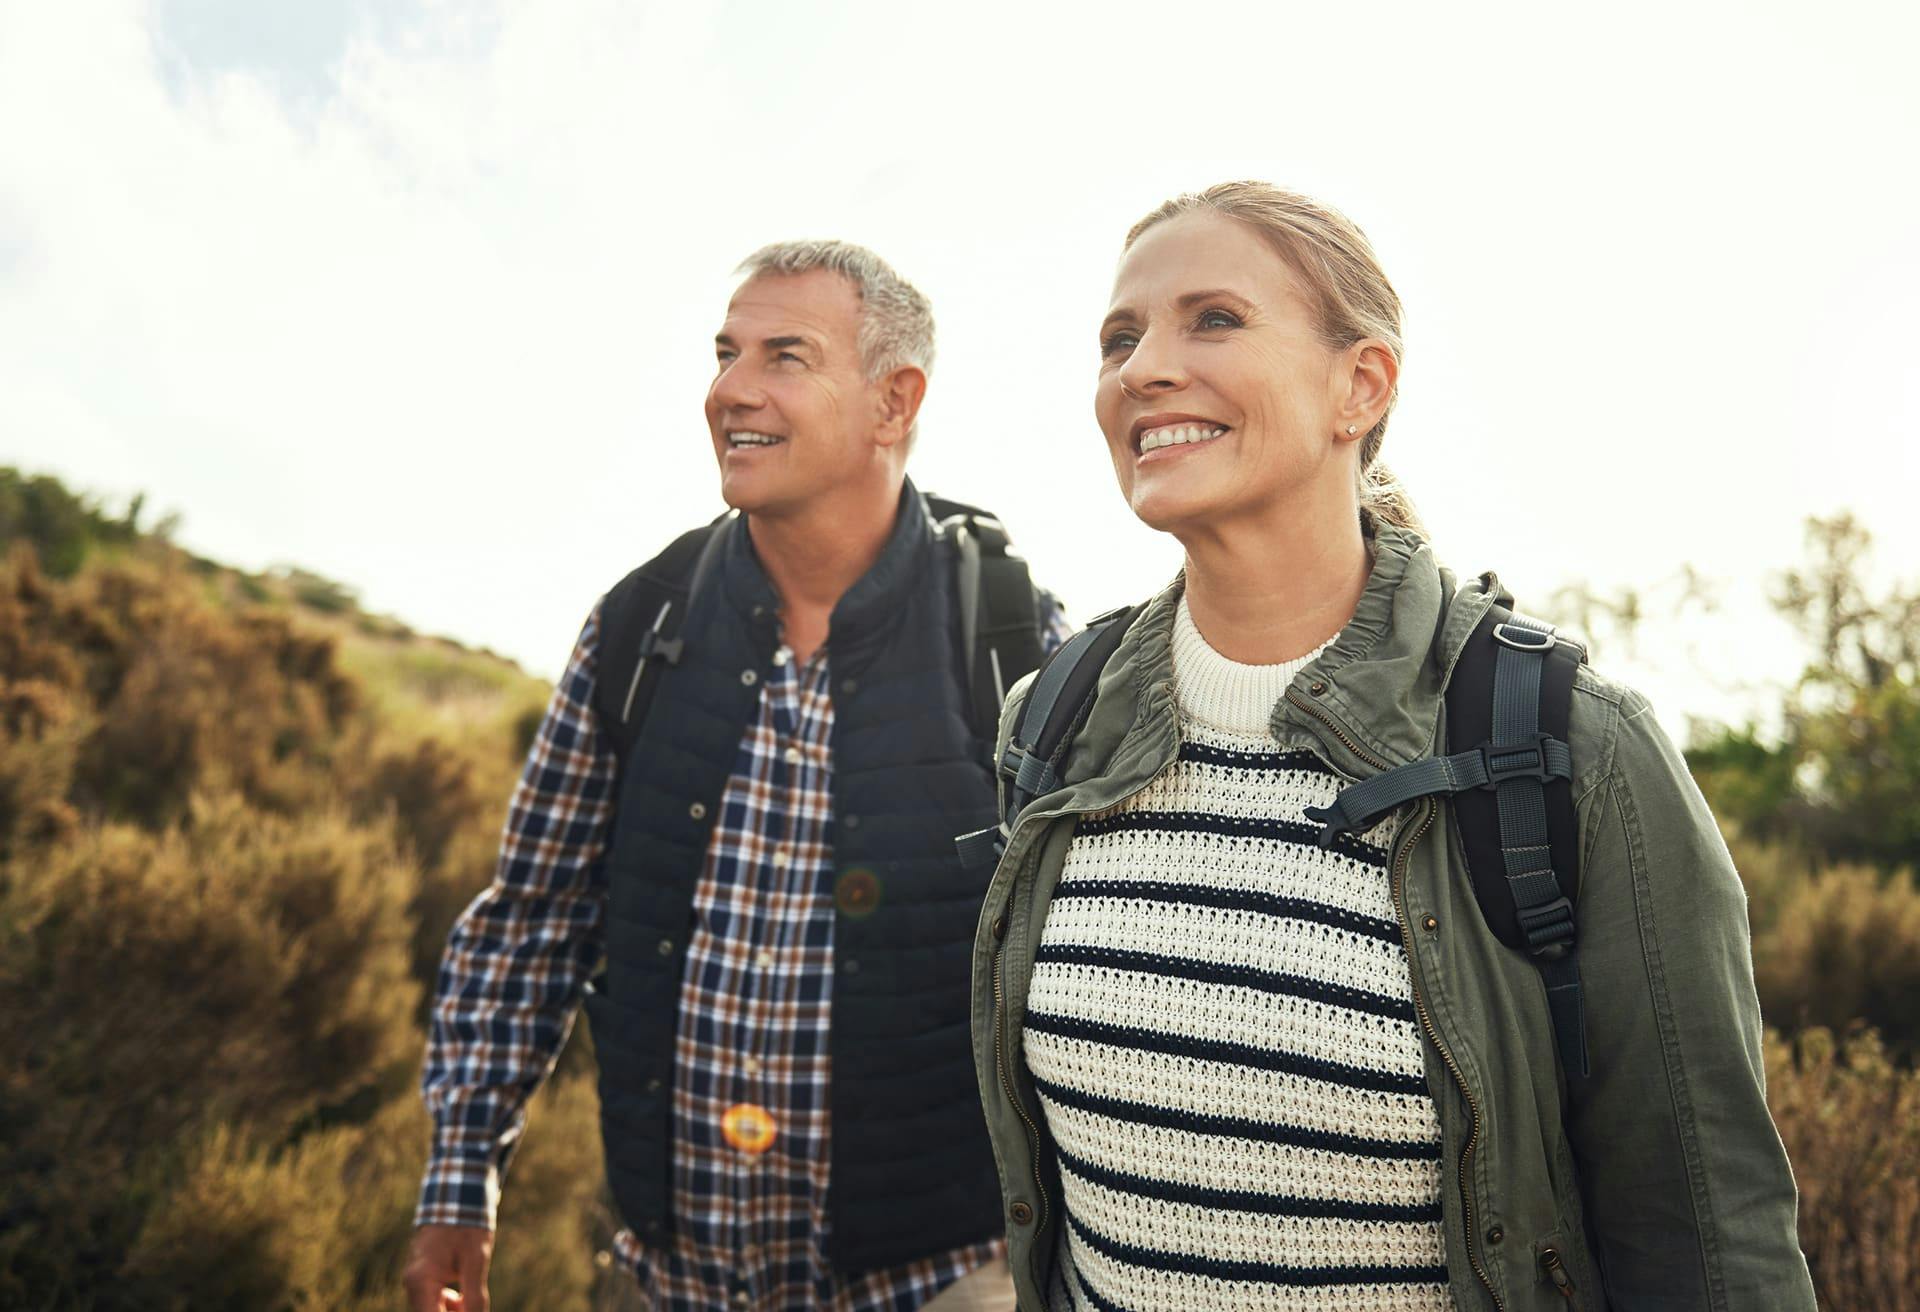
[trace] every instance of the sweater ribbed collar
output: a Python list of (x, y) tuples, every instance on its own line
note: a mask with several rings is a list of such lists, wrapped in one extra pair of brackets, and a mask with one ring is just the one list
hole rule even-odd
[(1274, 664), (1243, 664), (1221, 654), (1209, 644), (1193, 621), (1187, 596), (1183, 592), (1178, 602), (1172, 638), (1175, 695), (1183, 719), (1225, 731), (1254, 738), (1267, 738), (1273, 711), (1296, 675), (1334, 640), (1332, 634), (1312, 650), (1292, 660)]

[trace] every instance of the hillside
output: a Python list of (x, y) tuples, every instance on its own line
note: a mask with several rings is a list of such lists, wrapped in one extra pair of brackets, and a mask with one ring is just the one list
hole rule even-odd
[[(115, 514), (47, 479), (0, 468), (0, 1309), (347, 1311), (393, 1308), (428, 1131), (416, 1093), (425, 1002), (448, 925), (490, 876), (499, 822), (549, 689), (507, 661), (363, 611), (347, 588), (298, 570), (251, 574), (191, 555), (131, 507)], [(1789, 594), (1828, 598), (1805, 685), (1793, 695), (1780, 742), (1734, 728), (1695, 746), (1688, 759), (1729, 830), (1749, 897), (1772, 1105), (1802, 1190), (1801, 1233), (1825, 1307), (1858, 1312), (1915, 1307), (1920, 1271), (1920, 898), (1913, 881), (1920, 749), (1920, 599), (1869, 597), (1847, 583), (1865, 535), (1836, 521), (1828, 549)], [(632, 1306), (632, 1286), (606, 1259), (614, 1221), (603, 1198), (591, 1056), (577, 1031), (514, 1162), (494, 1268), (493, 1308), (521, 1312)]]
[[(364, 612), (344, 588), (297, 570), (254, 575), (190, 555), (128, 513), (112, 515), (49, 479), (0, 470), (0, 1075), (0, 1308), (391, 1308), (427, 1136), (416, 1093), (424, 1001), (448, 924), (488, 878), (503, 809), (549, 688), (505, 660)], [(610, 1231), (601, 1207), (590, 1055), (581, 1052), (534, 1110), (538, 1130), (517, 1163), (494, 1284), (498, 1308), (588, 1307)]]

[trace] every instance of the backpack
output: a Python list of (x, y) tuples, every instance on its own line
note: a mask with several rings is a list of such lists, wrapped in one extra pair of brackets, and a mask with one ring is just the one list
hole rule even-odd
[[(928, 494), (923, 497), (939, 536), (952, 540), (958, 629), (973, 730), (991, 748), (1007, 688), (1041, 664), (1040, 603), (1025, 560), (1014, 551), (1003, 524), (983, 509)], [(607, 593), (601, 604), (598, 672), (593, 702), (599, 727), (623, 762), (637, 740), (663, 667), (678, 665), (686, 652), (679, 634), (691, 598), (716, 566), (734, 511), (682, 535), (655, 558), (636, 569)]]
[[(1478, 904), (1489, 928), (1505, 946), (1526, 953), (1543, 975), (1559, 1059), (1570, 1078), (1589, 1075), (1574, 917), (1580, 851), (1572, 795), (1568, 721), (1575, 670), (1587, 659), (1583, 646), (1557, 636), (1553, 626), (1495, 604), (1468, 638), (1446, 688), (1448, 754), (1403, 765), (1343, 789), (1331, 806), (1307, 808), (1305, 817), (1321, 826), (1317, 842), (1328, 848), (1338, 835), (1359, 832), (1399, 805), (1430, 794), (1451, 798)], [(1007, 749), (1000, 760), (1002, 824), (956, 839), (964, 861), (996, 862), (1021, 811), (1037, 797), (1060, 786), (1059, 770), (1090, 709), (1100, 674), (1144, 605), (1100, 615), (1041, 666)]]

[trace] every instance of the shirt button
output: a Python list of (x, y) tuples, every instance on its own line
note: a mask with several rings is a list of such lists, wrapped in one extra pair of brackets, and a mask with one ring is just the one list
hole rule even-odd
[(860, 962), (856, 959), (849, 959), (844, 962), (842, 966), (844, 973), (851, 975), (860, 973), (861, 967)]
[(775, 962), (774, 954), (768, 950), (761, 950), (756, 957), (756, 965), (762, 969), (771, 969)]
[(1026, 1225), (1032, 1222), (1034, 1215), (1032, 1206), (1024, 1201), (1014, 1201), (1009, 1208), (1010, 1219), (1017, 1225)]
[(675, 947), (674, 942), (670, 939), (661, 939), (657, 945), (657, 950), (660, 956), (670, 956), (674, 953)]
[(786, 751), (784, 757), (787, 764), (797, 766), (803, 762), (803, 754), (798, 747), (789, 747)]
[(748, 1074), (756, 1075), (762, 1071), (762, 1062), (757, 1057), (749, 1056), (743, 1060), (743, 1068)]
[(748, 669), (741, 672), (740, 676), (740, 682), (746, 686), (752, 686), (756, 684), (758, 680), (758, 675), (756, 671), (752, 669)]
[(655, 1077), (650, 1079), (646, 1082), (645, 1091), (649, 1094), (656, 1094), (661, 1091), (663, 1084), (662, 1079)]
[(698, 820), (704, 819), (707, 813), (707, 809), (704, 803), (696, 801), (689, 806), (689, 814), (693, 819)]
[(735, 1291), (732, 1297), (732, 1307), (744, 1309), (751, 1307), (751, 1296), (746, 1290)]

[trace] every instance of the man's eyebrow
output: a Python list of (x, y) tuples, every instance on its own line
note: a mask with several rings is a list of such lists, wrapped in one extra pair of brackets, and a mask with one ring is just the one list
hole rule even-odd
[(762, 346), (769, 350), (785, 349), (797, 346), (817, 350), (819, 346), (810, 338), (802, 335), (788, 334), (763, 339)]

